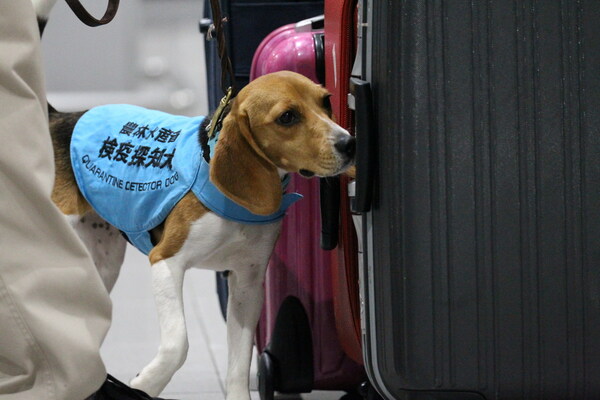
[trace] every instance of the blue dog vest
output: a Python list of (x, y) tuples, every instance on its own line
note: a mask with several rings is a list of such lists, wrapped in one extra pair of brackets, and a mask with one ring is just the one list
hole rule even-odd
[[(70, 147), (72, 167), (79, 189), (88, 202), (100, 216), (125, 234), (133, 245), (147, 255), (153, 247), (149, 231), (162, 223), (179, 200), (191, 190), (207, 208), (224, 218), (246, 224), (269, 224), (284, 217), (286, 209), (302, 196), (296, 193), (284, 194), (280, 210), (268, 216), (255, 215), (222, 194), (209, 179), (209, 166), (203, 158), (198, 136), (201, 123), (205, 117), (192, 117), (178, 116), (130, 105), (107, 105), (91, 109), (80, 118), (74, 129)], [(214, 149), (215, 141), (211, 141), (211, 154)]]

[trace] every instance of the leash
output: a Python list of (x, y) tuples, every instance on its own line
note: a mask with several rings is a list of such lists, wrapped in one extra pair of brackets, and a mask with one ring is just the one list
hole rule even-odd
[(225, 95), (231, 89), (233, 92), (235, 80), (232, 64), (227, 51), (227, 47), (224, 29), (224, 23), (229, 21), (227, 18), (222, 16), (220, 4), (220, 0), (210, 0), (213, 19), (213, 23), (209, 28), (207, 35), (208, 41), (216, 37), (219, 57), (221, 61), (221, 68), (222, 72), (221, 77), (221, 89)]
[(231, 61), (228, 55), (225, 35), (224, 30), (224, 23), (228, 21), (227, 18), (223, 18), (221, 13), (220, 0), (210, 0), (213, 19), (213, 23), (209, 28), (206, 39), (211, 40), (216, 37), (218, 51), (218, 55), (221, 61), (221, 89), (225, 95), (221, 100), (211, 119), (210, 123), (207, 127), (209, 140), (214, 137), (215, 133), (221, 129), (224, 116), (233, 97), (237, 94), (234, 87), (235, 78)]
[(112, 21), (115, 16), (117, 12), (120, 0), (108, 0), (108, 3), (106, 11), (102, 18), (97, 19), (90, 14), (82, 5), (79, 0), (65, 0), (68, 5), (78, 18), (85, 24), (92, 27), (96, 27), (102, 25), (104, 25)]

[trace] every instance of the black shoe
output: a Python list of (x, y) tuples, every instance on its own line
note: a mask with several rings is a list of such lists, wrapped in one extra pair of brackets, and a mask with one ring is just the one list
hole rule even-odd
[(132, 388), (118, 380), (109, 374), (108, 373), (107, 378), (99, 390), (85, 400), (167, 400), (160, 398), (154, 398), (140, 390)]

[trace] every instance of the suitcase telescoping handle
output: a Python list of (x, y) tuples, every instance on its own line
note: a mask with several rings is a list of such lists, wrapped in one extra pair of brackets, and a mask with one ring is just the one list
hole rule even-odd
[(371, 87), (369, 82), (353, 77), (350, 80), (350, 89), (349, 104), (355, 111), (356, 137), (356, 178), (355, 195), (351, 201), (352, 212), (361, 213), (370, 211), (371, 207), (373, 187), (374, 161), (373, 151), (375, 150), (375, 126), (373, 122), (373, 108)]

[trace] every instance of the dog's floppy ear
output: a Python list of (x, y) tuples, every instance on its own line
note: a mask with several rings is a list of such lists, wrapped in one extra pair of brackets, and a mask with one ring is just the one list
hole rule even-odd
[(232, 200), (257, 215), (269, 215), (278, 211), (282, 200), (282, 190), (280, 178), (275, 167), (267, 158), (257, 145), (250, 128), (247, 115), (241, 115), (235, 110), (228, 115), (224, 121), (214, 156), (211, 161), (210, 178), (213, 184), (224, 194)]

